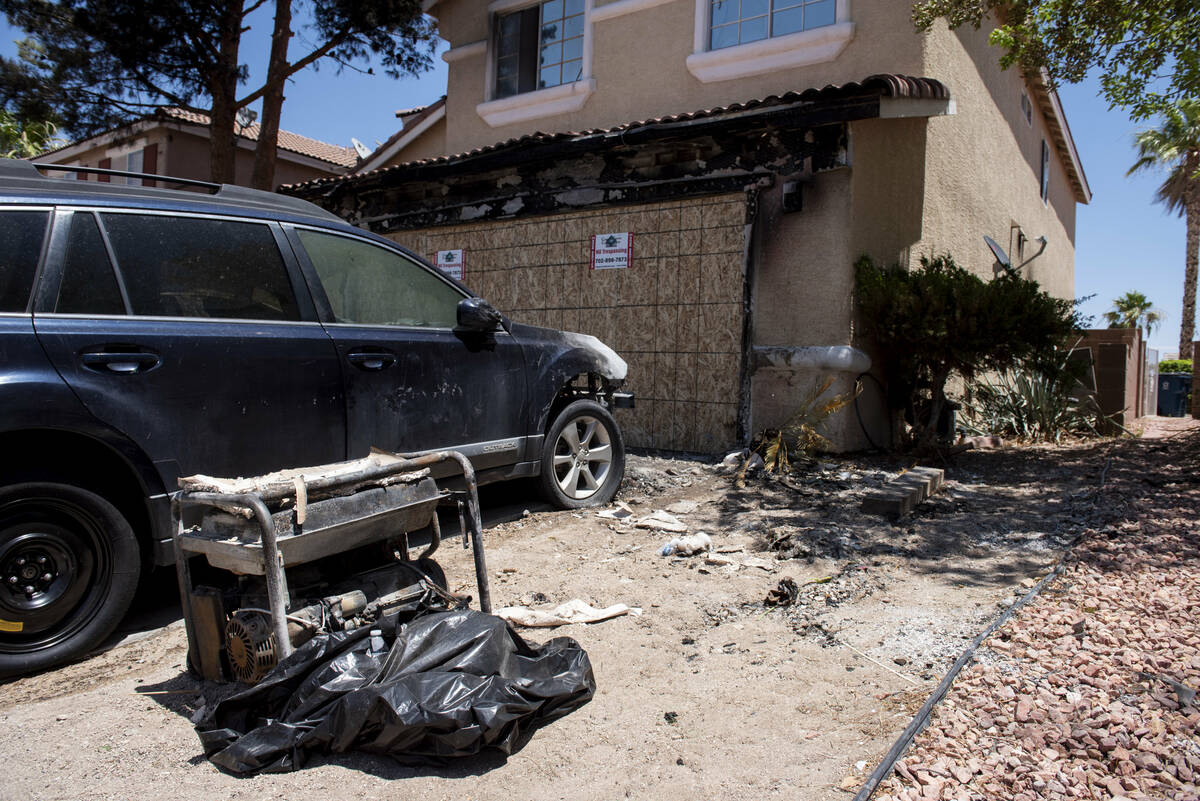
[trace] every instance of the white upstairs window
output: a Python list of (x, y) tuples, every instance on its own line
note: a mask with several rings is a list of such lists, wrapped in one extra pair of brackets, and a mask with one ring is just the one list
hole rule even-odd
[(837, 21), (836, 0), (711, 0), (709, 50), (715, 50), (832, 25)]
[(770, 73), (834, 60), (852, 40), (855, 26), (849, 15), (849, 0), (696, 0), (696, 21), (694, 50), (687, 60), (687, 69), (701, 82), (708, 83)]

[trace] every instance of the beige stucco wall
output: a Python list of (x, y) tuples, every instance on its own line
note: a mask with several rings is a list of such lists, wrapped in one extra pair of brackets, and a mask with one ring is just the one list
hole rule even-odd
[(399, 165), (425, 159), (444, 156), (453, 154), (447, 150), (446, 131), (446, 120), (444, 116), (428, 128), (381, 164), (377, 165), (370, 170), (362, 170), (362, 164), (359, 169), (365, 172)]
[(851, 207), (847, 222), (854, 244), (851, 259), (867, 254), (879, 264), (909, 263), (911, 253), (921, 243), (926, 222), (924, 218), (928, 153), (928, 122), (926, 118), (907, 119), (878, 119), (858, 121), (849, 126), (852, 146), (849, 192)]
[[(425, 229), (392, 235), (393, 239), (433, 261), (438, 250), (465, 249), (465, 283), (518, 322), (592, 334), (614, 348), (630, 365), (626, 387), (637, 395), (637, 408), (615, 410), (628, 445), (687, 451), (717, 452), (735, 445), (743, 335), (743, 249), (746, 200), (742, 193), (696, 199)], [(634, 233), (634, 257), (629, 269), (591, 271), (588, 265), (592, 235), (626, 231)]]
[[(493, 128), (477, 114), (475, 106), (485, 100), (488, 53), (481, 53), (451, 62), (449, 70), (447, 99), (448, 152), (460, 152), (536, 131), (561, 131), (613, 126), (624, 122), (724, 105), (791, 91), (858, 80), (879, 72), (920, 75), (922, 39), (913, 32), (908, 5), (900, 2), (853, 2), (851, 12), (856, 35), (834, 61), (738, 79), (703, 84), (688, 71), (685, 59), (693, 52), (696, 0), (677, 0), (594, 23), (592, 74), (597, 83), (596, 91), (579, 111)], [(486, 6), (473, 0), (444, 0), (435, 7), (440, 33), (454, 47), (488, 39)]]
[(397, 154), (382, 166), (388, 166), (447, 155), (452, 152), (447, 150), (446, 131), (446, 120), (444, 116), (442, 119), (432, 125), (407, 145)]
[[(756, 223), (753, 310), (753, 344), (759, 346), (820, 347), (853, 345), (853, 261), (863, 247), (853, 221), (855, 172), (847, 167), (813, 176), (803, 184), (803, 211), (785, 214), (781, 208), (783, 180), (761, 194)], [(798, 411), (803, 401), (828, 378), (834, 381), (824, 398), (853, 389), (854, 375), (834, 370), (760, 368), (752, 375), (750, 432), (781, 427)], [(852, 409), (830, 417), (820, 430), (840, 450), (852, 450), (864, 447)]]
[[(1056, 296), (1074, 296), (1074, 256), (1075, 196), (1068, 180), (1064, 159), (1049, 135), (1046, 122), (1034, 98), (1033, 126), (1029, 127), (1021, 113), (1020, 100), (1025, 81), (1015, 69), (1000, 70), (998, 49), (988, 46), (986, 30), (975, 31), (968, 26), (952, 33), (940, 25), (928, 38), (925, 73), (939, 78), (948, 86), (957, 106), (957, 114), (929, 119), (923, 216), (925, 221), (922, 239), (914, 245), (913, 258), (932, 252), (951, 252), (961, 265), (984, 277), (991, 277), (993, 259), (982, 238), (986, 233), (1009, 251), (1011, 226), (1019, 225), (1027, 237), (1026, 256), (1037, 251), (1036, 237), (1045, 235), (1050, 242), (1044, 254), (1022, 272)], [(1050, 197), (1047, 205), (1040, 198), (1041, 143), (1044, 138), (1051, 147)]]

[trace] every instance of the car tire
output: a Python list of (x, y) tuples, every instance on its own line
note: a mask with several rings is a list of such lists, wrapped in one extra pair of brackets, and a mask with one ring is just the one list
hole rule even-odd
[(559, 509), (574, 509), (604, 505), (611, 501), (623, 478), (625, 461), (623, 440), (616, 422), (605, 407), (591, 400), (577, 400), (564, 407), (549, 428), (543, 446), (539, 480), (542, 493), (546, 500)]
[(106, 499), (76, 486), (53, 483), (27, 483), (0, 487), (0, 677), (37, 671), (86, 654), (114, 630), (131, 604), (140, 578), (141, 558), (137, 539), (124, 516)]

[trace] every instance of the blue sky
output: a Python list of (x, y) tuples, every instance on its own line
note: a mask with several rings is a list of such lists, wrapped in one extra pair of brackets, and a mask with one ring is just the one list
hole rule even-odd
[[(1133, 137), (1139, 129), (1123, 112), (1110, 110), (1098, 94), (1098, 83), (1093, 76), (1083, 84), (1061, 87), (1060, 94), (1094, 196), (1091, 205), (1078, 207), (1076, 238), (1076, 296), (1096, 295), (1083, 306), (1085, 313), (1096, 316), (1095, 325), (1103, 325), (1100, 315), (1111, 307), (1112, 299), (1129, 290), (1142, 291), (1165, 316), (1164, 324), (1150, 336), (1151, 345), (1162, 353), (1177, 351), (1184, 264), (1184, 223), (1152, 201), (1163, 175), (1151, 172), (1128, 178), (1124, 174), (1135, 159)], [(435, 56), (433, 70), (419, 77), (394, 81), (381, 74), (371, 75), (326, 66), (300, 74), (287, 90), (281, 127), (331, 143), (349, 145), (352, 136), (371, 147), (396, 132), (395, 110), (430, 103), (445, 93), (447, 64)], [(255, 76), (265, 68), (270, 19), (263, 9), (251, 21), (253, 28), (243, 41), (242, 57)], [(15, 54), (14, 40), (21, 35), (0, 21), (0, 54)], [(303, 44), (299, 36), (293, 42), (294, 54)], [(663, 109), (669, 113), (691, 109)]]

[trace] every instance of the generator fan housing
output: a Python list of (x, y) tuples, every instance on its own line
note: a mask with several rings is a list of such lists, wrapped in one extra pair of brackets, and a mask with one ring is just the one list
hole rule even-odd
[(231, 671), (237, 680), (247, 684), (256, 684), (278, 663), (278, 653), (268, 620), (259, 613), (240, 610), (233, 613), (228, 620), (225, 633), (226, 651)]

